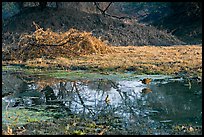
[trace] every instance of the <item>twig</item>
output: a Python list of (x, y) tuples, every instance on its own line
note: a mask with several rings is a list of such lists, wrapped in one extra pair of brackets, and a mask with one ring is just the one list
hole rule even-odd
[(6, 113), (10, 104), (10, 101), (9, 101), (6, 107)]
[(108, 130), (109, 126), (107, 126), (107, 127), (103, 129), (100, 133), (97, 134), (99, 135), (103, 135), (105, 131), (106, 132)]

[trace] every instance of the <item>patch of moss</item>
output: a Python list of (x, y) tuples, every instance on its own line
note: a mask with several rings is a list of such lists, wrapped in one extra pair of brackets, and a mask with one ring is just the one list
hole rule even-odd
[(52, 118), (52, 117), (44, 115), (43, 113), (38, 112), (38, 113), (34, 111), (30, 111), (26, 109), (21, 109), (11, 108), (7, 111), (9, 112), (3, 111), (2, 114), (2, 124), (17, 125), (28, 124), (26, 123), (35, 122), (44, 121)]

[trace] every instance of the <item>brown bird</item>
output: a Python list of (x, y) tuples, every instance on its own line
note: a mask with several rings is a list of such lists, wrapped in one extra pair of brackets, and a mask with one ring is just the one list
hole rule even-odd
[(139, 80), (144, 84), (148, 84), (153, 80), (150, 78), (146, 78), (142, 80)]
[(147, 94), (153, 91), (149, 88), (145, 88), (143, 89), (142, 90), (142, 91), (143, 94)]

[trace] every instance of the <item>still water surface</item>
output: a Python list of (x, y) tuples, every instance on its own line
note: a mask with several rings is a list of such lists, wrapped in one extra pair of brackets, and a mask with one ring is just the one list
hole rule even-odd
[[(61, 80), (57, 80), (49, 79), (45, 81), (35, 82), (28, 82), (22, 81), (15, 77), (9, 74), (7, 77), (7, 82), (11, 84), (3, 84), (3, 92), (7, 92), (12, 89), (11, 86), (15, 89), (11, 95), (2, 97), (3, 123), (10, 122), (5, 119), (5, 114), (6, 106), (8, 110), (11, 109), (30, 108), (34, 108), (35, 110), (46, 109), (46, 111), (51, 111), (56, 110), (60, 113), (78, 114), (82, 117), (88, 117), (96, 121), (100, 118), (104, 119), (104, 123), (107, 119), (110, 123), (113, 117), (120, 119), (121, 127), (129, 129), (132, 125), (137, 126), (144, 121), (155, 126), (159, 124), (167, 123), (184, 124), (189, 123), (193, 125), (202, 125), (202, 88), (200, 83), (192, 82), (190, 86), (182, 79), (174, 79), (170, 77), (165, 77), (167, 78), (156, 76), (139, 76), (134, 79), (128, 80), (121, 79), (115, 80), (106, 79), (88, 80), (69, 80), (65, 79)], [(151, 84), (142, 84), (139, 80), (145, 77), (153, 78)]]

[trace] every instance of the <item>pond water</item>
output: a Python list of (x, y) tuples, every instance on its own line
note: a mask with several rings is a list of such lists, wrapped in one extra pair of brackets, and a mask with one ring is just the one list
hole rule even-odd
[[(155, 130), (154, 134), (161, 125), (176, 124), (181, 124), (202, 125), (202, 88), (201, 84), (194, 82), (189, 83), (181, 78), (176, 79), (172, 77), (166, 77), (153, 75), (135, 76), (135, 78), (127, 79), (98, 79), (92, 80), (88, 79), (82, 80), (54, 79), (49, 78), (36, 82), (31, 80), (26, 82), (13, 75), (5, 73), (3, 76), (3, 93), (13, 90), (9, 95), (2, 96), (2, 113), (3, 123), (6, 124), (13, 122), (6, 119), (6, 111), (14, 113), (21, 109), (25, 109), (33, 112), (33, 115), (37, 117), (37, 113), (45, 111), (48, 112), (56, 112), (60, 114), (77, 115), (90, 118), (95, 121), (101, 124), (110, 124), (114, 127), (119, 127), (128, 130), (134, 128), (144, 128), (141, 126), (148, 126)], [(152, 80), (150, 84), (142, 84), (139, 80), (143, 78), (151, 78)], [(65, 117), (65, 115), (57, 115), (53, 118)], [(47, 117), (40, 116), (41, 118), (50, 119), (51, 115)], [(21, 125), (28, 121), (21, 120)]]

